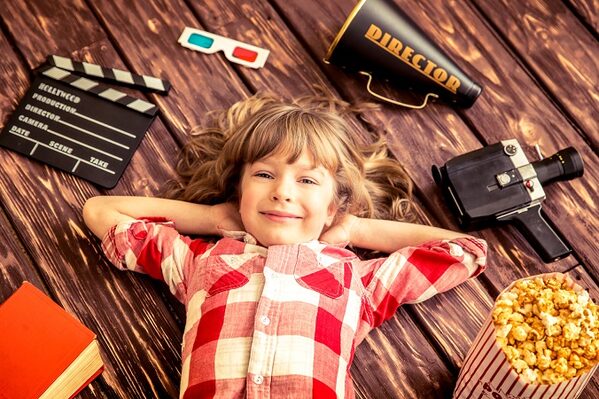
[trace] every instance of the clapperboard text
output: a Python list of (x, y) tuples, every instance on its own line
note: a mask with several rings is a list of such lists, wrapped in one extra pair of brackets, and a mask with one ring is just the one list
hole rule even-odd
[[(25, 125), (50, 133), (55, 139), (45, 143), (35, 139), (29, 139), (36, 143), (28, 155), (33, 155), (40, 145), (55, 151), (73, 155), (73, 145), (81, 146), (96, 152), (97, 156), (89, 155), (86, 159), (76, 156), (72, 157), (77, 161), (70, 172), (75, 172), (82, 162), (110, 174), (115, 174), (114, 170), (109, 169), (109, 161), (103, 160), (101, 155), (123, 162), (123, 158), (100, 148), (88, 144), (82, 140), (77, 140), (73, 134), (68, 134), (68, 128), (73, 129), (129, 151), (129, 146), (124, 143), (113, 140), (83, 128), (76, 124), (61, 120), (61, 116), (40, 107), (27, 103), (24, 108), (28, 112), (35, 114), (47, 121), (53, 121), (67, 128), (67, 132), (50, 128), (47, 123), (23, 114), (17, 116), (17, 120)], [(134, 139), (134, 135), (85, 115), (78, 112), (76, 107), (67, 105), (57, 100), (49, 98), (38, 92), (32, 92), (32, 99), (37, 101), (42, 105), (48, 105), (82, 119), (104, 127)], [(48, 93), (75, 104), (79, 104), (82, 100), (79, 96), (67, 92), (45, 83), (40, 83), (37, 88), (42, 91)], [(13, 124), (8, 132), (30, 138), (31, 131)]]
[(73, 74), (55, 67), (45, 68), (35, 79), (30, 89), (0, 135), (0, 144), (3, 146), (108, 188), (113, 187), (118, 181), (154, 117), (156, 109), (153, 104), (132, 97), (94, 81)]
[[(77, 108), (69, 106), (60, 102), (34, 92), (32, 96), (33, 99), (61, 110), (82, 117), (86, 117), (77, 112)], [(73, 103), (77, 104), (81, 101), (80, 97), (63, 91), (40, 82), (39, 89), (57, 96)], [(69, 123), (62, 121), (60, 116), (48, 111), (30, 104), (25, 104), (25, 110), (34, 113), (50, 120), (58, 122), (72, 127)], [(22, 122), (60, 137), (60, 134), (48, 128), (48, 125), (37, 120), (23, 115), (18, 115), (17, 119)], [(73, 148), (52, 140), (48, 145), (52, 148), (68, 154), (72, 154)], [(114, 175), (114, 172), (108, 169), (109, 163), (92, 156), (90, 156), (89, 162)], [(9, 132), (28, 137), (30, 136), (30, 131), (13, 125)], [(72, 171), (75, 171), (81, 160), (79, 159)], [(97, 149), (94, 149), (99, 152), (103, 152)], [(121, 161), (122, 159), (117, 157)]]

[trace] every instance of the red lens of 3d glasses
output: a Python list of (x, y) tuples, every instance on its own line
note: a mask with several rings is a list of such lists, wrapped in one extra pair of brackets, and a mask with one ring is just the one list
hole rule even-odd
[(244, 60), (248, 62), (253, 62), (257, 59), (258, 53), (254, 51), (242, 48), (243, 47), (235, 47), (232, 54), (235, 57)]

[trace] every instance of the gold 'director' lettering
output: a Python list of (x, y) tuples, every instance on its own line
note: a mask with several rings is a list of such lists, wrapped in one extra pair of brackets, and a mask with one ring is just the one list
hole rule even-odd
[(372, 23), (371, 25), (366, 33), (366, 36), (371, 39), (375, 40), (379, 40), (382, 36), (383, 33), (382, 30)]
[(430, 60), (427, 60), (427, 63), (423, 71), (426, 75), (430, 75), (431, 71), (438, 65), (436, 64)]
[(444, 69), (440, 68), (436, 68), (433, 73), (433, 77), (438, 81), (440, 82), (444, 82), (447, 78), (448, 76), (447, 72)]
[(403, 45), (398, 39), (394, 38), (393, 37), (387, 47), (387, 49), (391, 51), (393, 54), (398, 55), (400, 54), (400, 50), (402, 49)]
[(375, 24), (371, 24), (367, 30), (364, 36), (368, 39), (386, 50), (410, 66), (418, 70), (426, 76), (444, 87), (450, 91), (456, 93), (461, 84), (460, 80), (455, 76), (450, 74), (431, 60), (426, 58), (423, 54), (418, 53), (416, 49), (403, 44), (400, 39), (393, 36), (389, 33), (384, 31)]
[(456, 92), (461, 83), (455, 76), (451, 75), (445, 83), (445, 84), (451, 91)]
[(411, 62), (411, 63), (419, 69), (421, 69), (420, 62), (426, 58), (422, 55), (420, 54), (416, 54), (412, 57)]
[(383, 37), (380, 39), (380, 43), (381, 45), (386, 47), (388, 44), (391, 38), (391, 35), (388, 33), (384, 33)]
[(406, 46), (401, 54), (401, 58), (402, 58), (407, 61), (411, 61), (410, 60), (414, 51), (414, 49), (408, 46)]

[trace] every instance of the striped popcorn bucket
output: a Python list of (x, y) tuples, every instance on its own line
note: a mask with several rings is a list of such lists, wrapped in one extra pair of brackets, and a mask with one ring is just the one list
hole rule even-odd
[[(598, 364), (584, 374), (559, 383), (549, 384), (531, 383), (517, 373), (514, 369), (496, 338), (496, 332), (491, 311), (467, 354), (460, 372), (453, 397), (455, 399), (573, 399), (578, 397), (599, 366)], [(518, 281), (529, 280), (539, 277), (544, 278), (556, 277), (562, 281), (566, 281), (568, 286), (578, 293), (584, 289), (576, 284), (566, 275), (559, 273), (550, 273), (537, 276), (528, 277), (514, 282), (507, 287), (502, 293), (509, 291)]]

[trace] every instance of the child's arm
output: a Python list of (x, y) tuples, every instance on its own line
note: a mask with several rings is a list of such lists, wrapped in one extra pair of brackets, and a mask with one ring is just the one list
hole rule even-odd
[(417, 246), (426, 242), (436, 240), (449, 240), (462, 237), (469, 237), (466, 234), (436, 227), (424, 225), (385, 220), (358, 218), (357, 219), (350, 231), (350, 242), (353, 246), (361, 248), (381, 251), (387, 253), (391, 253), (407, 246)]
[(218, 226), (232, 230), (240, 230), (241, 223), (238, 212), (232, 204), (222, 204), (210, 206), (181, 201), (148, 197), (108, 196), (99, 196), (88, 199), (83, 208), (83, 217), (86, 224), (97, 237), (102, 238), (112, 226), (122, 222), (142, 217), (164, 217), (174, 222), (179, 232), (183, 234), (212, 235), (219, 235)]
[(360, 275), (371, 310), (371, 317), (368, 321), (372, 327), (376, 327), (393, 315), (400, 305), (406, 303), (415, 303), (425, 300), (438, 293), (446, 291), (483, 271), (486, 266), (487, 245), (485, 241), (462, 233), (428, 226), (391, 221), (367, 219), (347, 216), (325, 233), (335, 234), (337, 239), (345, 235), (345, 240), (357, 247), (381, 251), (391, 254), (387, 257), (355, 262), (355, 271)]
[(462, 237), (471, 237), (467, 234), (430, 226), (395, 221), (361, 218), (351, 215), (346, 215), (340, 222), (322, 235), (320, 240), (332, 243), (348, 242), (354, 247), (391, 253), (409, 246), (417, 246), (426, 242), (436, 240), (449, 240)]

